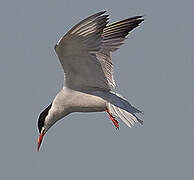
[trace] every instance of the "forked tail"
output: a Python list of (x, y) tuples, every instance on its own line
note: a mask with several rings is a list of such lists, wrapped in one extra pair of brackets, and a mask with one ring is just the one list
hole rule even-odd
[(128, 127), (131, 127), (135, 124), (133, 123), (140, 122), (138, 123), (143, 124), (143, 121), (136, 116), (137, 113), (142, 113), (141, 111), (134, 107), (123, 97), (119, 94), (114, 92), (110, 92), (110, 95), (108, 99), (107, 107), (110, 113), (115, 116), (119, 117)]

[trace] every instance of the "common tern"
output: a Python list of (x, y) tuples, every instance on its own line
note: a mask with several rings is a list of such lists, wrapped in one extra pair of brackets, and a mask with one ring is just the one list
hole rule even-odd
[(124, 42), (128, 33), (139, 25), (144, 20), (142, 16), (137, 16), (129, 18), (110, 24), (108, 24), (108, 15), (104, 15), (106, 11), (102, 11), (91, 16), (83, 20), (76, 25), (61, 38), (57, 43), (54, 48), (64, 71), (64, 85), (62, 89), (55, 97), (50, 105), (40, 113), (38, 121), (38, 127), (40, 135), (38, 139), (38, 143), (37, 152), (39, 150), (41, 143), (45, 134), (56, 122), (72, 112), (99, 112), (103, 111), (107, 112), (115, 126), (119, 128), (118, 122), (114, 117), (119, 117), (128, 127), (132, 127), (136, 122), (142, 124), (144, 122), (138, 118), (136, 114), (142, 112), (133, 106), (123, 97), (119, 94), (113, 91), (115, 87), (115, 82), (113, 76), (113, 66), (111, 58), (111, 54), (119, 48)]

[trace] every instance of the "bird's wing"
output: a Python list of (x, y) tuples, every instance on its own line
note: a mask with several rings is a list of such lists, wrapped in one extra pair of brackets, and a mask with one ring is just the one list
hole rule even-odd
[(113, 67), (111, 57), (111, 53), (118, 49), (124, 42), (125, 39), (129, 32), (138, 26), (143, 20), (142, 16), (137, 16), (123, 20), (110, 24), (109, 23), (103, 31), (103, 42), (100, 51), (96, 53), (97, 58), (101, 63), (103, 71), (112, 89), (113, 88), (115, 87), (115, 82), (113, 76)]
[(98, 88), (106, 90), (110, 89), (108, 82), (103, 71), (100, 63), (96, 57), (96, 53), (101, 49), (101, 45), (103, 40), (102, 33), (103, 35), (103, 30), (106, 26), (108, 19), (108, 15), (103, 15), (106, 12), (100, 12), (93, 15), (85, 19), (76, 25), (56, 44), (55, 49), (60, 61), (64, 71), (65, 75), (64, 86), (68, 87), (72, 89), (81, 90), (89, 90), (93, 88), (95, 89)]
[(105, 11), (93, 15), (85, 19), (73, 27), (66, 35), (62, 37), (56, 45), (55, 49), (60, 61), (64, 71), (65, 75), (65, 86), (72, 89), (83, 90), (99, 89), (108, 90), (114, 88), (113, 71), (112, 72), (113, 66), (111, 60), (111, 52), (115, 51), (123, 42), (125, 38), (129, 31), (138, 26), (140, 22), (140, 16), (133, 18), (128, 19), (111, 24), (107, 26), (108, 20), (108, 15), (103, 15)]

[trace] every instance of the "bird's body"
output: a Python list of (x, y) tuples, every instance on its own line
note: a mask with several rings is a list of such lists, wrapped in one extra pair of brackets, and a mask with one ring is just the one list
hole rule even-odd
[(129, 128), (136, 122), (143, 123), (135, 114), (141, 112), (130, 104), (125, 98), (113, 91), (115, 84), (113, 77), (113, 67), (111, 59), (111, 53), (118, 49), (123, 43), (128, 32), (135, 28), (143, 21), (142, 16), (138, 16), (130, 18), (108, 25), (108, 15), (102, 15), (106, 12), (100, 12), (89, 17), (79, 23), (75, 26), (64, 36), (59, 40), (55, 47), (55, 50), (57, 54), (64, 71), (64, 86), (60, 92), (56, 96), (50, 105), (39, 115), (38, 126), (40, 134), (38, 149), (39, 149), (43, 136), (53, 124), (67, 115), (73, 112), (95, 112), (106, 111), (109, 115), (116, 127), (118, 127), (118, 121), (114, 119), (113, 115), (119, 117)]
[(104, 111), (106, 108), (106, 100), (96, 95), (100, 94), (104, 94), (103, 93), (102, 91), (97, 91), (83, 92), (74, 90), (67, 88), (64, 87), (58, 94), (55, 98), (53, 102), (53, 104), (55, 107), (59, 106), (59, 105), (65, 109), (65, 111), (69, 113), (74, 112), (87, 112)]
[[(57, 120), (56, 121), (73, 112), (96, 112), (105, 111), (106, 109), (106, 100), (103, 99), (103, 98), (93, 95), (91, 91), (91, 93), (82, 92), (74, 90), (64, 87), (56, 96), (53, 101), (51, 108), (49, 111), (47, 119), (49, 120), (45, 120), (45, 126), (49, 128), (51, 124), (56, 122), (50, 121), (51, 117), (55, 117), (53, 119)], [(94, 91), (94, 95), (96, 92), (97, 94), (102, 92), (99, 91), (95, 92)]]

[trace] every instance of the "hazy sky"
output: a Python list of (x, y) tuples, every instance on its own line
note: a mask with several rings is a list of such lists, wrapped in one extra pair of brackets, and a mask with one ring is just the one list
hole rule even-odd
[[(23, 0), (0, 0), (0, 47), (1, 51), (0, 58), (1, 109), (0, 142), (0, 179), (6, 180), (15, 179), (41, 180), (45, 179), (60, 180), (66, 179), (91, 180), (175, 180), (192, 179), (194, 175), (194, 119), (193, 115), (194, 109), (194, 38), (193, 1), (165, 0), (161, 1), (153, 0), (120, 0), (116, 1), (94, 0), (54, 0), (35, 0), (31, 1)], [(141, 118), (144, 120), (144, 126), (130, 129), (120, 121), (121, 130), (115, 130), (114, 126), (106, 113), (75, 113), (68, 116), (51, 128), (45, 138), (39, 153), (36, 152), (37, 140), (39, 134), (37, 128), (37, 119), (40, 112), (49, 104), (63, 85), (63, 72), (55, 53), (54, 46), (61, 36), (82, 19), (101, 10), (107, 10), (111, 22), (136, 15), (145, 15), (145, 22), (132, 32), (125, 44), (113, 56), (113, 62), (115, 66), (114, 73), (117, 86), (116, 90), (128, 99), (131, 103), (145, 112)]]

